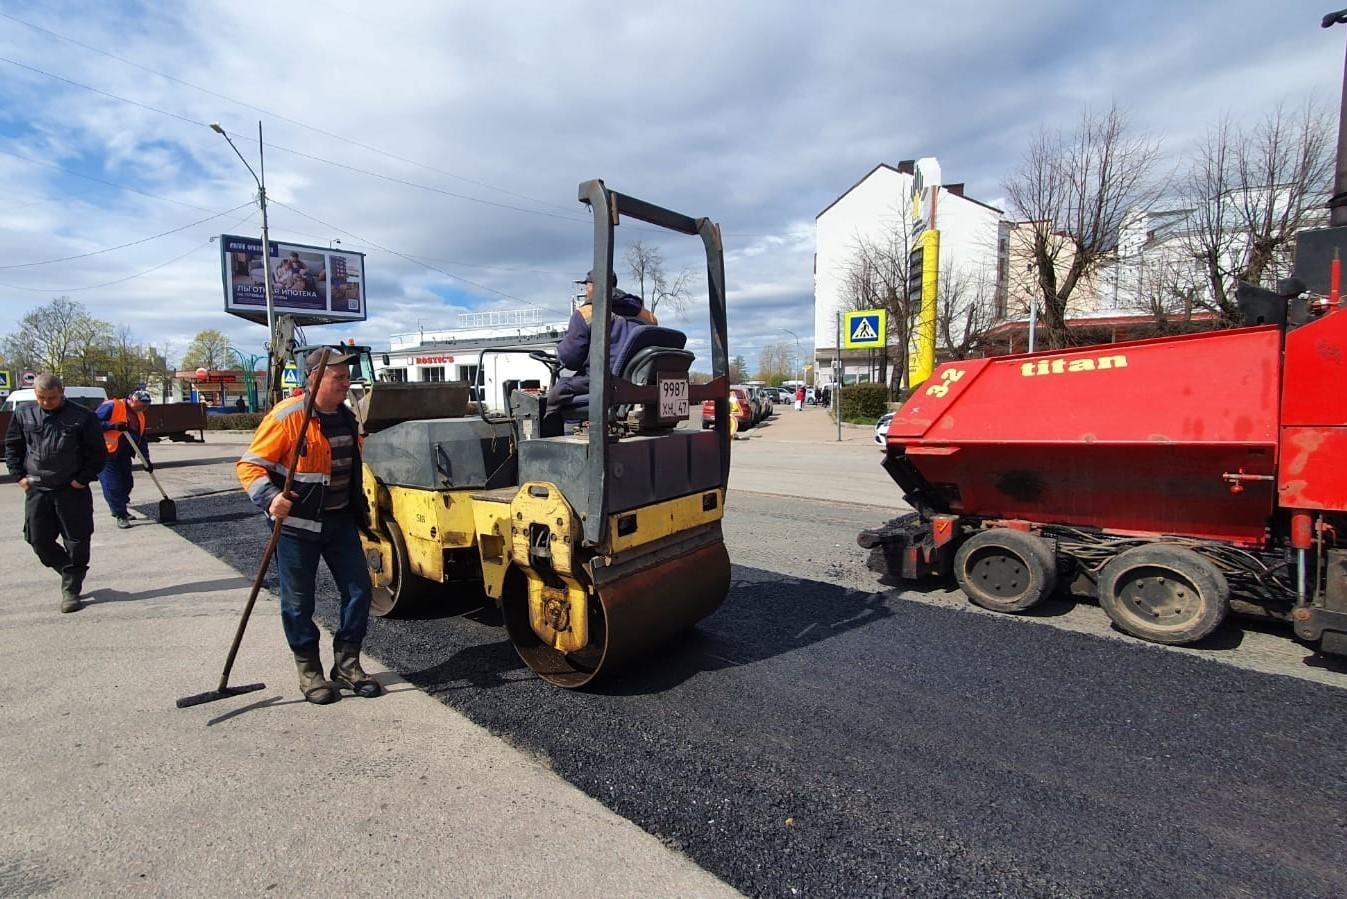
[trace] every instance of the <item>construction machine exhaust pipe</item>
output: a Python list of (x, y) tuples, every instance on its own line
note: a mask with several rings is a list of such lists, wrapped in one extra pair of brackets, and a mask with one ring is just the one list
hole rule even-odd
[(563, 654), (542, 640), (530, 625), (527, 591), (516, 589), (501, 599), (505, 627), (520, 657), (544, 680), (567, 689), (588, 685), (606, 669), (617, 667), (696, 624), (716, 610), (727, 596), (730, 580), (730, 563), (724, 544), (718, 541), (634, 571), (624, 571), (621, 576), (593, 588), (599, 602), (588, 602), (588, 641), (583, 650)]

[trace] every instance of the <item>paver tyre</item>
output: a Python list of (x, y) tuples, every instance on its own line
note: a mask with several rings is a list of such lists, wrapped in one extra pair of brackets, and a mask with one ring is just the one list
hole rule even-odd
[(956, 581), (973, 603), (993, 611), (1015, 613), (1026, 611), (1042, 601), (1053, 592), (1057, 583), (1057, 569), (1054, 550), (1044, 539), (1031, 533), (996, 527), (976, 533), (965, 541), (955, 555), (954, 570)]
[(1101, 570), (1098, 591), (1100, 603), (1115, 625), (1127, 633), (1148, 641), (1169, 645), (1184, 645), (1203, 639), (1219, 627), (1229, 612), (1229, 587), (1226, 578), (1210, 560), (1185, 547), (1167, 544), (1152, 544), (1127, 550), (1114, 557)]

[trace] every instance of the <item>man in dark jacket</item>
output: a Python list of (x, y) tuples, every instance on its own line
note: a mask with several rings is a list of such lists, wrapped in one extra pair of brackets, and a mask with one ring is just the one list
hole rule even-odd
[[(549, 392), (541, 425), (542, 436), (560, 436), (564, 430), (564, 407), (590, 391), (589, 362), (592, 319), (593, 271), (587, 273), (584, 282), (585, 300), (571, 316), (567, 331), (558, 344), (557, 354), (565, 368), (572, 370), (575, 374), (559, 378)], [(610, 338), (610, 358), (614, 361), (620, 358), (622, 349), (639, 325), (657, 325), (654, 314), (645, 309), (641, 298), (618, 289), (616, 274), (610, 273), (612, 324)]]
[[(43, 564), (62, 573), (61, 612), (74, 612), (83, 607), (79, 598), (89, 563), (91, 538), (94, 528), (92, 497), (89, 485), (104, 467), (107, 453), (99, 421), (92, 412), (76, 404), (65, 402), (63, 381), (56, 375), (39, 374), (34, 382), (37, 404), (16, 409), (9, 425), (5, 441), (7, 468), (25, 492), (25, 538)], [(59, 535), (65, 547), (56, 542)]]

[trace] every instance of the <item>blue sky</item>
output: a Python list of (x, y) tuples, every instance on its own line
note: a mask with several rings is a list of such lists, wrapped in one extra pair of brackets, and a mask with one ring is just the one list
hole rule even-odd
[[(950, 181), (965, 181), (970, 197), (1003, 206), (1003, 183), (1040, 127), (1072, 127), (1084, 108), (1119, 103), (1139, 129), (1159, 138), (1174, 165), (1222, 114), (1257, 119), (1279, 102), (1315, 101), (1337, 110), (1347, 27), (1320, 30), (1321, 4), (1258, 1), (1109, 3), (871, 2), (500, 3), (204, 0), (191, 3), (0, 2), (0, 279), (0, 308), (8, 322), (62, 294), (178, 358), (198, 330), (221, 329), (245, 352), (259, 351), (266, 329), (224, 314), (215, 234), (259, 232), (252, 178), (208, 122), (220, 121), (256, 169), (256, 123), (263, 123), (272, 239), (366, 252), (370, 321), (308, 330), (310, 340), (351, 337), (379, 347), (394, 333), (451, 326), (456, 312), (541, 306), (564, 319), (575, 280), (589, 267), (590, 217), (574, 199), (579, 181), (600, 176), (614, 189), (721, 223), (725, 237), (731, 350), (754, 363), (765, 343), (812, 343), (813, 217), (876, 164), (934, 155)], [(626, 226), (618, 230), (619, 252), (635, 238), (658, 244), (672, 268), (699, 271), (698, 244)], [(704, 305), (672, 322), (705, 349)], [(130, 247), (48, 265), (31, 264), (118, 246), (168, 232)]]

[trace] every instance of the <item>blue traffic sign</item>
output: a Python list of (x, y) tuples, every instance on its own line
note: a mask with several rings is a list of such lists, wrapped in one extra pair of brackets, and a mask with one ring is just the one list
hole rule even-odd
[(880, 348), (885, 346), (886, 316), (888, 311), (881, 309), (845, 313), (844, 319), (844, 347), (848, 349)]

